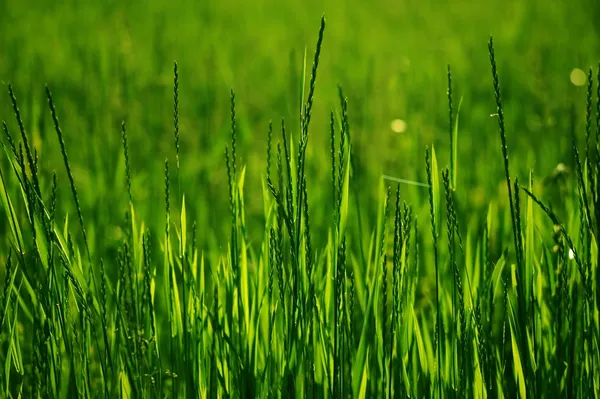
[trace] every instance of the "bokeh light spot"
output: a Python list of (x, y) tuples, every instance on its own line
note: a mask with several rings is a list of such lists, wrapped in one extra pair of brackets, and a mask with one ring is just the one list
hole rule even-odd
[(574, 68), (571, 72), (570, 77), (571, 82), (576, 86), (584, 86), (586, 82), (586, 75), (584, 71), (578, 68)]
[(404, 120), (400, 119), (394, 119), (391, 123), (391, 130), (396, 133), (403, 133), (405, 132), (407, 128), (407, 124)]

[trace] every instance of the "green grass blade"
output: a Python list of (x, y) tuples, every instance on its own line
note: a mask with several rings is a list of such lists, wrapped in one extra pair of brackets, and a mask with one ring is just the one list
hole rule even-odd
[(181, 224), (181, 232), (180, 253), (180, 257), (184, 257), (187, 246), (187, 217), (186, 213), (185, 194), (182, 194), (182, 202), (180, 222)]
[(513, 307), (509, 300), (509, 321), (511, 337), (511, 346), (513, 361), (514, 371), (514, 376), (518, 389), (518, 393), (520, 398), (526, 398), (526, 382), (521, 361), (521, 357), (518, 344), (519, 340), (516, 334), (516, 320)]
[(0, 168), (0, 199), (3, 205), (11, 232), (11, 240), (13, 243), (14, 248), (18, 249), (20, 254), (22, 251), (22, 247), (23, 239), (21, 231), (15, 211), (9, 196), (3, 174)]
[(433, 208), (436, 232), (436, 235), (439, 235), (440, 225), (440, 194), (439, 171), (438, 164), (435, 149), (433, 144), (431, 149), (432, 169), (432, 180), (433, 200), (434, 208)]
[(348, 215), (349, 201), (350, 167), (350, 151), (348, 151), (346, 159), (346, 163), (342, 187), (342, 197), (340, 209), (340, 222), (339, 237), (344, 237), (346, 232)]
[(461, 97), (457, 108), (456, 115), (452, 132), (453, 139), (452, 142), (452, 157), (453, 161), (452, 164), (453, 166), (451, 174), (452, 182), (452, 187), (455, 191), (457, 187), (458, 161), (458, 139), (459, 121), (459, 117), (461, 108), (463, 101), (463, 97)]

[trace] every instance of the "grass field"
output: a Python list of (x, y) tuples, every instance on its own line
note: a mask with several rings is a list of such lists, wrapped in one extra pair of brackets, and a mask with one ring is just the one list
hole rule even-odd
[(462, 397), (600, 398), (600, 237), (600, 5), (591, 0), (551, 3), (539, 1), (448, 2), (379, 1), (372, 4), (338, 1), (293, 3), (272, 1), (174, 2), (16, 2), (0, 2), (0, 118), (3, 122), (0, 183), (0, 398), (89, 398)]

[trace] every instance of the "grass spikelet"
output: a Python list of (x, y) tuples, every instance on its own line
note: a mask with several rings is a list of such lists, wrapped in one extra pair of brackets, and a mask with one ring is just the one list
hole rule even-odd
[(597, 81), (596, 106), (596, 143), (597, 149), (600, 145), (600, 141), (599, 139), (600, 133), (600, 61), (598, 64), (597, 77)]
[(514, 245), (517, 261), (517, 265), (520, 269), (522, 266), (522, 261), (520, 257), (518, 240), (518, 232), (516, 224), (516, 218), (514, 206), (514, 199), (511, 182), (509, 165), (509, 161), (506, 137), (504, 115), (499, 78), (497, 70), (497, 66), (496, 62), (492, 35), (488, 43), (489, 56), (491, 67), (494, 93), (496, 102), (497, 115), (504, 165), (509, 201), (512, 224), (513, 229)]
[[(596, 109), (596, 135), (595, 139), (596, 143), (595, 148), (595, 158), (596, 162), (594, 168), (591, 168), (590, 172), (595, 173), (596, 180), (594, 184), (596, 189), (595, 191), (594, 206), (596, 218), (596, 235), (597, 247), (600, 243), (600, 236), (599, 238), (600, 230), (600, 167), (598, 167), (598, 162), (600, 162), (600, 62), (598, 63), (597, 78)], [(596, 262), (597, 266), (596, 275), (600, 276), (600, 251), (598, 251)], [(596, 306), (600, 309), (600, 289), (597, 293), (597, 302)]]
[(384, 208), (382, 224), (381, 236), (379, 252), (379, 260), (383, 259), (383, 256), (385, 252), (386, 246), (385, 247), (386, 234), (387, 220), (389, 209), (389, 205), (391, 193), (391, 188), (388, 186), (386, 190), (386, 195), (384, 204)]
[(331, 151), (330, 155), (331, 163), (332, 189), (332, 195), (333, 199), (332, 204), (334, 211), (334, 220), (338, 219), (337, 218), (338, 198), (338, 186), (336, 178), (336, 166), (335, 143), (335, 123), (334, 114), (333, 109), (330, 113), (330, 139)]
[(46, 93), (54, 125), (58, 138), (60, 146), (72, 193), (75, 204), (80, 225), (88, 258), (91, 264), (91, 254), (89, 248), (89, 246), (81, 209), (74, 180), (69, 163), (62, 131), (60, 127), (58, 118), (54, 104), (51, 92), (48, 86), (46, 86)]
[(18, 159), (17, 152), (13, 138), (9, 130), (5, 121), (2, 121), (3, 130), (6, 138), (8, 142), (13, 154), (15, 156), (15, 160), (17, 157)]
[[(294, 245), (295, 248), (292, 254), (296, 259), (294, 263), (298, 262), (298, 255), (300, 244), (300, 234), (302, 214), (303, 192), (301, 187), (305, 174), (305, 167), (306, 149), (308, 144), (309, 128), (311, 119), (318, 68), (323, 38), (325, 26), (325, 18), (322, 16), (313, 62), (310, 81), (309, 82), (309, 91), (306, 104), (304, 104), (304, 110), (301, 122), (301, 133), (298, 151), (297, 176), (296, 186), (297, 184), (297, 205), (296, 228), (295, 235), (296, 241)], [(288, 214), (290, 218), (293, 214), (293, 208), (291, 206)], [(290, 236), (291, 241), (294, 242), (294, 237)], [(295, 285), (298, 279), (294, 279)], [(290, 176), (290, 185), (291, 183), (291, 174)]]
[(309, 284), (310, 284), (312, 276), (313, 261), (312, 258), (312, 246), (310, 230), (309, 208), (308, 205), (308, 191), (306, 181), (306, 179), (303, 179), (302, 189), (303, 193), (303, 209), (305, 217), (305, 232), (304, 230), (305, 238), (306, 264), (307, 269), (307, 273), (309, 280)]
[[(519, 187), (518, 178), (515, 178), (514, 184), (515, 190), (514, 198), (515, 208), (515, 224), (517, 232), (517, 244), (516, 248), (517, 254), (519, 259), (523, 260), (523, 248), (522, 237), (523, 239), (522, 228), (521, 213), (520, 204), (520, 200), (517, 188)], [(526, 280), (522, 280), (523, 283)]]
[(283, 270), (282, 259), (281, 244), (275, 231), (272, 227), (271, 230), (271, 247), (273, 248), (274, 256), (274, 267), (277, 272), (280, 306), (283, 309), (285, 309), (285, 284)]
[(304, 110), (302, 124), (302, 137), (307, 137), (308, 133), (308, 129), (310, 122), (316, 82), (318, 68), (324, 32), (326, 24), (324, 14), (321, 19), (320, 27), (312, 66), (311, 77), (309, 83), (309, 90), (306, 103), (304, 106)]
[[(382, 266), (382, 280), (381, 291), (382, 295), (381, 320), (382, 342), (383, 362), (384, 366), (388, 364), (388, 356), (391, 356), (387, 347), (388, 346), (387, 323), (387, 254), (385, 248), (387, 220), (389, 211), (389, 207), (391, 192), (391, 188), (388, 186), (386, 194), (384, 209), (382, 234), (381, 238), (380, 257), (382, 260), (381, 268)], [(386, 392), (388, 383), (389, 375), (384, 368), (382, 378), (382, 392)]]
[(177, 62), (174, 62), (173, 67), (173, 95), (174, 93), (173, 101), (174, 99), (173, 114), (174, 134), (176, 153), (176, 164), (179, 175), (180, 165), (179, 155), (180, 151), (180, 147), (179, 140), (180, 142), (179, 131), (179, 79), (178, 66)]
[(338, 84), (338, 95), (340, 103), (342, 110), (342, 129), (344, 130), (348, 144), (349, 146), (351, 141), (350, 138), (350, 130), (348, 112), (348, 99), (345, 95), (342, 86)]
[(338, 157), (339, 164), (338, 165), (338, 214), (340, 211), (342, 197), (342, 193), (344, 173), (344, 169), (346, 153), (346, 144), (347, 122), (347, 101), (345, 98), (341, 98), (342, 118), (341, 124), (342, 128), (340, 134), (340, 145)]
[[(269, 314), (270, 319), (269, 324), (269, 328), (272, 328), (272, 324), (271, 313), (273, 302), (273, 294), (274, 280), (275, 272), (277, 264), (277, 260), (275, 251), (276, 245), (276, 236), (273, 228), (271, 227), (269, 231), (269, 275), (267, 287), (268, 287), (269, 301), (269, 307), (270, 305)], [(271, 339), (271, 333), (268, 338)]]
[[(285, 194), (286, 198), (287, 213), (288, 217), (292, 217), (294, 214), (293, 188), (292, 181), (293, 177), (292, 172), (292, 161), (289, 146), (285, 123), (285, 121), (282, 117), (281, 124), (281, 129), (283, 148), (285, 158), (285, 162), (287, 177), (287, 182)], [(291, 241), (294, 242), (293, 238), (289, 237)], [(279, 189), (283, 191), (282, 185)]]
[(456, 183), (455, 176), (455, 155), (454, 131), (453, 114), (453, 102), (452, 79), (452, 74), (450, 65), (448, 63), (447, 68), (447, 84), (448, 112), (448, 117), (449, 125), (448, 129), (450, 141), (450, 172), (451, 180), (454, 187)]
[[(400, 193), (400, 186), (397, 184), (396, 191), (395, 202), (394, 225), (393, 254), (393, 284), (392, 282), (394, 307), (393, 308), (393, 318), (395, 321), (399, 307), (398, 301), (399, 297), (399, 278), (401, 250), (403, 243), (403, 222), (401, 216)], [(392, 329), (395, 330), (395, 324), (393, 321), (392, 325)]]
[(589, 162), (590, 156), (589, 148), (591, 139), (592, 129), (592, 115), (593, 93), (593, 72), (591, 66), (588, 71), (587, 78), (587, 88), (586, 105), (585, 136), (586, 141), (585, 144), (585, 155), (586, 163)]
[(278, 142), (277, 147), (277, 169), (278, 189), (279, 195), (281, 198), (284, 189), (283, 186), (284, 177), (283, 166), (283, 159), (282, 152), (281, 143)]
[(414, 238), (415, 236), (414, 243), (415, 241), (414, 250), (414, 282), (418, 281), (419, 277), (419, 255), (420, 257), (419, 248), (419, 233), (418, 220), (417, 216), (415, 216), (414, 221)]
[(34, 155), (33, 160), (34, 158), (33, 167), (33, 168), (36, 172), (37, 175), (38, 165), (39, 167), (39, 159), (37, 150), (34, 146)]
[(24, 145), (28, 163), (32, 176), (36, 193), (40, 196), (40, 188), (37, 173), (37, 171), (29, 142), (26, 133), (25, 129), (21, 115), (13, 89), (11, 83), (8, 86), (9, 93), (11, 100), (14, 113), (18, 123), (19, 128)]
[(278, 218), (277, 222), (278, 230), (279, 242), (282, 246), (283, 241), (282, 237), (284, 230), (284, 222), (288, 232), (292, 231), (291, 222), (289, 218), (289, 213), (286, 213), (285, 197), (284, 178), (283, 156), (282, 154), (281, 143), (278, 142), (277, 147), (277, 169), (278, 189), (276, 189), (271, 184), (271, 191), (276, 200), (278, 207)]
[(267, 180), (270, 184), (271, 180), (271, 175), (272, 153), (272, 136), (273, 130), (272, 121), (269, 121), (267, 140), (267, 159), (266, 172)]
[(170, 217), (170, 181), (169, 164), (168, 159), (165, 159), (164, 166), (164, 173), (165, 195), (165, 203), (166, 225), (166, 230), (167, 236), (169, 231)]
[[(592, 224), (590, 209), (588, 203), (587, 191), (584, 179), (583, 167), (580, 159), (580, 155), (578, 150), (574, 131), (572, 131), (571, 138), (572, 150), (575, 161), (578, 183), (578, 187), (580, 195), (581, 195), (584, 207), (585, 221), (588, 228), (591, 228)], [(586, 143), (589, 138), (588, 139), (588, 134), (586, 127)], [(588, 152), (588, 147), (587, 142), (586, 145), (586, 152)], [(589, 122), (589, 114), (587, 118)], [(587, 161), (587, 154), (586, 155), (586, 163)], [(588, 122), (585, 123), (588, 125)]]
[(225, 152), (225, 156), (227, 175), (229, 198), (229, 205), (231, 213), (235, 212), (234, 211), (234, 190), (233, 185), (234, 185), (232, 168), (229, 153), (229, 149), (230, 148), (226, 147)]
[(401, 216), (400, 195), (400, 188), (398, 184), (396, 190), (395, 201), (393, 247), (392, 274), (392, 314), (390, 338), (390, 346), (389, 350), (391, 355), (389, 359), (388, 368), (390, 371), (387, 390), (390, 396), (392, 392), (392, 383), (394, 372), (394, 352), (396, 341), (396, 328), (400, 314), (400, 275), (402, 248), (405, 244), (403, 236), (403, 221)]
[(237, 169), (236, 146), (237, 136), (236, 113), (236, 97), (235, 93), (233, 89), (231, 89), (230, 94), (230, 105), (231, 127), (231, 167), (232, 173), (231, 178), (234, 183), (237, 176)]
[[(27, 204), (31, 210), (32, 204), (30, 192), (29, 187), (30, 189), (29, 181), (27, 177), (24, 158), (23, 146), (22, 142), (19, 142), (19, 147), (17, 161), (19, 165), (21, 171), (22, 177), (22, 183), (23, 189), (25, 193)], [(31, 221), (32, 213), (30, 211), (29, 218), (30, 223)]]
[[(581, 183), (581, 178), (579, 183), (580, 187), (579, 190), (584, 197), (583, 199), (588, 228), (593, 229), (593, 223), (591, 217), (590, 207), (588, 205), (588, 188), (593, 202), (597, 197), (596, 177), (597, 168), (593, 162), (590, 148), (592, 137), (592, 117), (593, 95), (593, 71), (591, 66), (588, 71), (587, 80), (586, 111), (585, 128), (585, 157), (584, 161), (585, 169), (585, 178), (590, 185), (586, 189), (586, 185)], [(578, 178), (580, 173), (579, 169), (581, 168), (579, 159), (579, 154), (577, 154), (576, 159), (578, 170)], [(572, 136), (574, 151), (576, 151), (575, 140), (575, 132), (573, 129)], [(598, 143), (596, 137), (596, 144), (594, 148), (596, 156), (598, 156)], [(581, 175), (584, 173), (582, 168)], [(596, 163), (598, 162), (598, 158), (596, 158)]]
[(125, 161), (126, 181), (126, 185), (128, 196), (129, 202), (132, 203), (131, 179), (131, 173), (130, 164), (128, 143), (126, 125), (124, 120), (121, 125), (121, 134), (124, 156)]
[(337, 260), (335, 272), (334, 295), (335, 302), (334, 315), (334, 326), (335, 330), (334, 341), (334, 384), (333, 397), (344, 397), (344, 390), (345, 386), (343, 382), (342, 368), (345, 363), (344, 359), (345, 329), (342, 328), (345, 322), (344, 308), (345, 304), (344, 302), (346, 257), (346, 247), (345, 238), (342, 238), (337, 251)]

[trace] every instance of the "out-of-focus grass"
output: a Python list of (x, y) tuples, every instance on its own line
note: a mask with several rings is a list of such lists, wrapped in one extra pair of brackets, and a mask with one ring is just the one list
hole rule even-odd
[[(464, 97), (459, 154), (475, 161), (458, 176), (474, 206), (481, 209), (497, 193), (502, 174), (499, 162), (487, 162), (500, 157), (494, 132), (493, 101), (489, 91), (485, 42), (491, 32), (495, 35), (504, 82), (504, 93), (511, 148), (519, 154), (514, 169), (524, 175), (532, 164), (540, 175), (550, 174), (558, 160), (568, 163), (567, 110), (574, 101), (581, 112), (581, 92), (568, 81), (572, 68), (592, 65), (599, 39), (595, 20), (599, 7), (593, 2), (549, 3), (538, 1), (451, 2), (383, 1), (369, 3), (335, 1), (294, 3), (273, 1), (173, 2), (117, 2), (69, 3), (4, 1), (0, 7), (0, 81), (12, 82), (24, 103), (25, 118), (41, 153), (44, 166), (56, 168), (56, 143), (43, 138), (48, 135), (42, 85), (48, 82), (63, 99), (59, 104), (71, 148), (77, 149), (72, 160), (79, 185), (93, 193), (82, 200), (87, 211), (111, 200), (107, 194), (120, 187), (118, 153), (120, 120), (126, 119), (130, 128), (135, 191), (143, 212), (153, 213), (160, 191), (151, 189), (160, 178), (161, 159), (173, 152), (167, 137), (170, 127), (171, 61), (179, 61), (181, 78), (181, 129), (183, 152), (183, 177), (194, 181), (191, 194), (201, 201), (189, 211), (217, 226), (221, 212), (207, 212), (206, 198), (223, 198), (222, 149), (227, 137), (228, 89), (235, 88), (239, 98), (240, 156), (248, 165), (261, 165), (268, 121), (284, 117), (298, 126), (299, 77), (305, 44), (309, 44), (313, 26), (323, 12), (330, 16), (314, 117), (314, 149), (325, 145), (329, 110), (336, 103), (336, 84), (342, 84), (349, 99), (354, 142), (360, 150), (360, 168), (371, 183), (382, 173), (422, 181), (422, 144), (432, 142), (446, 147), (445, 64), (453, 65), (456, 98)], [(326, 152), (309, 148), (311, 181), (326, 183)], [(398, 117), (408, 123), (403, 134), (392, 133), (390, 122)], [(2, 119), (10, 119), (9, 101), (5, 95), (0, 108)], [(258, 167), (249, 169), (248, 178), (255, 186), (259, 181)], [(249, 198), (251, 209), (259, 210), (260, 200)]]

